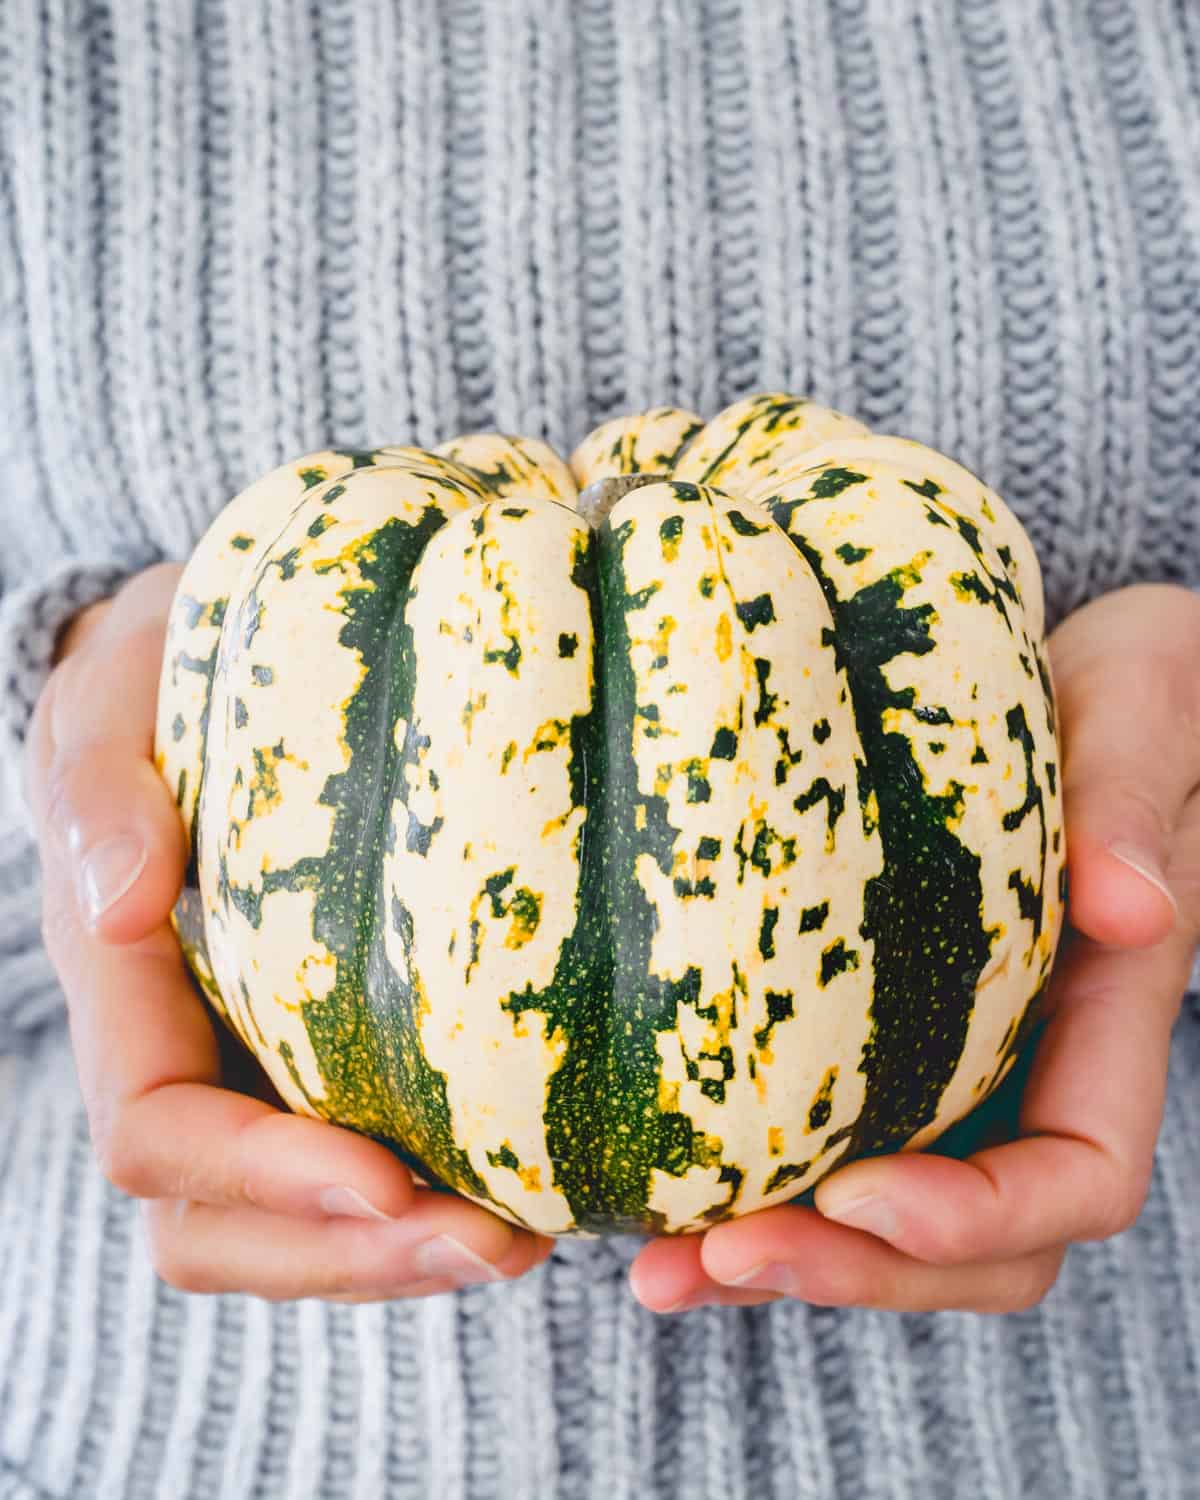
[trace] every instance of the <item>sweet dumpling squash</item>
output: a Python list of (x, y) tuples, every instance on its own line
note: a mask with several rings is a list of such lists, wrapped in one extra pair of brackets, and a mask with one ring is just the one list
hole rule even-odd
[(670, 407), (604, 423), (565, 462), (541, 441), (475, 433), (437, 447), (313, 453), (262, 478), (223, 509), (191, 558), (173, 606), (161, 685), (156, 757), (190, 834), (191, 864), (174, 920), (189, 963), (212, 1005), (254, 1053), (288, 1104), (386, 1140), (428, 1179), (546, 1234), (692, 1230), (793, 1197), (855, 1154), (929, 1144), (991, 1091), (1014, 1061), (1047, 981), (1063, 921), (1064, 852), (1053, 689), (1044, 651), (1041, 577), (1028, 537), (1000, 497), (948, 458), (802, 399), (770, 393), (740, 401), (709, 421)]

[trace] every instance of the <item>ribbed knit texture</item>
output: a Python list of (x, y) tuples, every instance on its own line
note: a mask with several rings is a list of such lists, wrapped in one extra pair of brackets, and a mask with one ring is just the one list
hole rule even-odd
[(1141, 578), (1200, 584), (1200, 6), (1189, 0), (269, 0), (2, 0), (0, 22), (0, 765), (8, 779), (0, 814), (0, 1500), (378, 1500), (641, 1500), (828, 1500), (1197, 1500), (1200, 1480), (1200, 1003), (1191, 995), (1176, 1031), (1165, 1123), (1148, 1201), (1136, 1227), (1109, 1242), (1073, 1247), (1050, 1297), (1019, 1316), (898, 1315), (787, 1304), (656, 1317), (634, 1302), (624, 1277), (636, 1243), (568, 1243), (520, 1283), (374, 1308), (181, 1296), (155, 1280), (133, 1204), (104, 1184), (91, 1156), (54, 974), (40, 945), (36, 870), (20, 783), (20, 747), (61, 624), (150, 561), (185, 557), (221, 504), (283, 459), (330, 444), (431, 443), (480, 426), (541, 435), (564, 451), (606, 416), (671, 400), (708, 414), (750, 390), (791, 389), (947, 451), (998, 487), (1026, 523), (1043, 564), (1051, 625), (1088, 598)]

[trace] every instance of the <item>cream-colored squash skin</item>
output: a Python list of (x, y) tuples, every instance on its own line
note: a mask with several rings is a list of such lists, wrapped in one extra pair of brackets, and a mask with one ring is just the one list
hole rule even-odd
[[(957, 1064), (932, 1113), (906, 1142), (911, 1148), (928, 1144), (990, 1092), (1014, 1059), (1013, 1037), (1049, 976), (1064, 917), (1065, 848), (1051, 678), (1040, 640), (1030, 629), (1000, 554), (984, 532), (958, 520), (969, 508), (958, 490), (932, 497), (886, 460), (847, 467), (829, 464), (785, 484), (765, 507), (818, 568), (834, 610), (842, 645), (876, 665), (849, 674), (858, 697), (883, 703), (877, 726), (898, 754), (878, 785), (883, 827), (939, 798), (944, 811), (888, 852), (911, 889), (936, 882), (948, 832), (953, 836), (963, 879), (978, 887), (981, 942), (967, 943), (973, 922), (957, 922), (952, 943), (933, 926), (939, 954), (928, 991), (912, 995), (910, 1026), (935, 1015), (965, 966), (974, 993), (963, 1038), (946, 1038)], [(912, 768), (920, 774), (923, 799), (899, 796)], [(882, 1112), (894, 1120), (905, 1117), (892, 1096)], [(856, 614), (866, 621), (856, 642), (849, 627)], [(899, 1078), (893, 1092), (903, 1096), (909, 1080)], [(869, 756), (877, 749), (864, 732)]]
[[(655, 1075), (647, 1106), (691, 1121), (693, 1163), (681, 1172), (651, 1166), (646, 1211), (665, 1233), (701, 1227), (736, 1201), (743, 1210), (792, 1195), (821, 1169), (828, 1141), (849, 1131), (862, 1105), (862, 1078), (851, 1068), (840, 1082), (829, 1057), (858, 1057), (870, 1030), (871, 953), (858, 937), (865, 881), (883, 868), (878, 834), (858, 813), (854, 765), (862, 756), (832, 648), (820, 641), (832, 622), (819, 588), (784, 536), (717, 492), (664, 483), (640, 491), (613, 510), (604, 536), (622, 535), (624, 590), (647, 601), (631, 611), (623, 665), (635, 685), (636, 713), (610, 674), (606, 739), (635, 765), (637, 795), (624, 802), (636, 834), (658, 802), (674, 835), (662, 863), (643, 848), (610, 893), (618, 923), (638, 884), (654, 927), (646, 956), (630, 954), (629, 978), (591, 996), (592, 1016), (552, 1029), (533, 992), (547, 991), (579, 916), (579, 844), (594, 813), (572, 799), (570, 724), (593, 708), (592, 629), (587, 594), (571, 579), (592, 544), (587, 528), (558, 506), (492, 506), (457, 517), (429, 544), (407, 612), (416, 660), (436, 659), (439, 673), (417, 681), (413, 718), (424, 744), (409, 763), (384, 872), (388, 959), (417, 1002), (422, 1053), (445, 1079), (452, 1137), (486, 1185), (492, 1208), (548, 1234), (574, 1226), (572, 1206), (553, 1186), (551, 1081), (563, 1066), (573, 1032), (612, 1052), (612, 1073), (632, 1072), (620, 1018), (639, 1015), (644, 974), (690, 993), (654, 1036)], [(598, 1203), (629, 1124), (628, 1092), (589, 1101), (601, 1159), (595, 1169)], [(761, 681), (755, 662), (770, 659), (770, 675)]]
[(736, 1206), (742, 1213), (795, 1195), (830, 1166), (825, 1154), (850, 1132), (863, 1104), (863, 1079), (854, 1067), (870, 1032), (872, 952), (860, 935), (865, 884), (883, 869), (882, 847), (871, 811), (858, 806), (856, 765), (865, 765), (844, 678), (827, 637), (833, 621), (812, 573), (775, 526), (717, 490), (672, 482), (639, 489), (615, 506), (608, 527), (621, 536), (625, 588), (646, 602), (629, 613), (629, 665), (637, 688), (632, 743), (640, 808), (663, 797), (671, 840), (667, 870), (646, 850), (636, 857), (636, 878), (655, 917), (648, 971), (683, 988), (693, 975), (696, 994), (657, 1037), (659, 1110), (683, 1113), (703, 1142), (686, 1171), (653, 1170), (648, 1207), (668, 1232), (699, 1228)]
[[(208, 752), (198, 821), (213, 842), (200, 866), (200, 892), (210, 964), (235, 1029), (258, 1056), (282, 1097), (295, 1109), (320, 1110), (327, 1102), (327, 1082), (309, 1036), (303, 1008), (328, 998), (338, 976), (338, 945), (318, 938), (315, 904), (320, 883), (351, 885), (353, 871), (331, 855), (338, 806), (327, 790), (351, 765), (345, 715), (365, 676), (364, 653), (347, 647), (343, 637), (355, 599), (377, 587), (368, 570), (379, 558), (379, 532), (387, 525), (433, 534), (449, 514), (480, 502), (479, 490), (439, 460), (427, 454), (392, 465), (359, 468), (308, 492), (267, 546), (234, 601), (221, 638), (209, 712)], [(388, 1115), (367, 1087), (358, 1103), (372, 1128), (386, 1129)], [(356, 808), (356, 818), (369, 827), (370, 809)]]
[(859, 437), (838, 437), (822, 442), (770, 475), (749, 477), (742, 494), (760, 504), (807, 470), (826, 466), (886, 465), (892, 472), (915, 483), (966, 518), (989, 536), (1018, 592), (1030, 635), (1039, 640), (1044, 630), (1044, 601), (1041, 571), (1031, 541), (1018, 519), (999, 495), (957, 462), (918, 442), (889, 435), (869, 433)]
[[(736, 402), (711, 420), (669, 406), (603, 423), (565, 461), (537, 439), (473, 432), (438, 447), (313, 454), (265, 477), (222, 512), (187, 566), (171, 618), (160, 696), (156, 755), (192, 838), (192, 868), (174, 920), (195, 975), (292, 1107), (346, 1123), (386, 1141), (428, 1179), (544, 1233), (683, 1232), (798, 1195), (840, 1162), (866, 1151), (927, 1145), (996, 1086), (1030, 1030), (1063, 924), (1064, 851), (1051, 681), (1043, 650), (1041, 580), (1029, 540), (999, 497), (950, 460), (801, 398), (773, 392)], [(620, 473), (646, 476), (594, 529), (572, 509), (582, 489)]]
[(571, 454), (570, 469), (580, 490), (601, 479), (626, 474), (664, 474), (672, 470), (686, 444), (705, 428), (703, 418), (682, 408), (660, 407), (649, 411), (611, 419), (594, 429)]
[[(314, 487), (334, 483), (363, 467), (412, 463), (428, 465), (429, 453), (416, 447), (399, 445), (371, 450), (318, 450), (275, 468), (243, 490), (220, 511), (192, 553), (179, 582), (168, 621), (156, 725), (156, 765), (175, 795), (196, 864), (196, 817), (202, 778), (207, 713), (221, 628), (230, 598), (238, 596), (243, 580), (254, 575), (266, 550), (297, 506)], [(576, 490), (568, 468), (547, 444), (489, 433), (462, 437), (435, 451), (451, 467), (458, 451), (487, 472), (485, 477), (457, 466), (453, 472), (480, 497), (510, 493), (514, 487), (570, 502)], [(196, 868), (191, 870), (172, 920), (192, 970), (215, 1008), (226, 1015), (225, 999), (212, 974), (203, 936), (203, 920), (198, 905)]]
[[(577, 492), (570, 468), (548, 444), (539, 440), (488, 432), (464, 435), (437, 446), (433, 453), (468, 467), (477, 474), (489, 494), (498, 497), (544, 498), (572, 506)], [(381, 452), (390, 456), (406, 450), (385, 447)]]
[(773, 474), (782, 472), (800, 455), (824, 441), (869, 434), (869, 429), (856, 419), (805, 398), (779, 393), (766, 393), (744, 398), (721, 411), (688, 443), (671, 472), (673, 478), (718, 486), (744, 497), (750, 484), (768, 480)]
[[(587, 594), (571, 580), (576, 558), (590, 547), (589, 528), (567, 507), (522, 499), (460, 514), (433, 538), (417, 570), (406, 614), (417, 671), (411, 716), (396, 721), (396, 743), (409, 748), (392, 810), (393, 839), (382, 864), (387, 956), (415, 1012), (421, 1050), (429, 1067), (444, 1076), (451, 1136), (488, 1190), (482, 1201), (514, 1220), (553, 1234), (572, 1228), (575, 1216), (554, 1181), (546, 1136), (547, 1087), (563, 1058), (567, 1038), (536, 1011), (513, 1012), (513, 997), (530, 985), (536, 991), (551, 986), (563, 946), (578, 922), (579, 846), (587, 813), (572, 796), (570, 722), (588, 713), (593, 703), (593, 630)], [(419, 1139), (411, 1142), (418, 1155), (438, 1143)]]
[[(208, 705), (222, 623), (231, 597), (238, 597), (242, 580), (258, 566), (263, 552), (310, 489), (376, 460), (370, 452), (321, 450), (275, 468), (246, 488), (220, 511), (191, 554), (178, 585), (169, 616), (160, 686), (156, 730), (156, 765), (175, 796), (186, 831), (194, 847), (203, 766)], [(225, 1014), (225, 1000), (213, 977), (205, 949), (193, 869), (172, 919), (191, 967), (210, 1001)]]

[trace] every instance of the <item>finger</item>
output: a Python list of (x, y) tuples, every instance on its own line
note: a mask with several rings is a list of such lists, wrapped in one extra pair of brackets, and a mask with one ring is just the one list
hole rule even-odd
[(315, 1297), (351, 1300), (377, 1300), (449, 1290), (469, 1284), (521, 1276), (550, 1253), (552, 1243), (517, 1230), (455, 1198), (421, 1191), (403, 1217), (385, 1223), (337, 1217), (300, 1226), (293, 1219), (250, 1208), (232, 1209), (181, 1201), (159, 1200), (144, 1206), (144, 1220), (152, 1262), (161, 1278), (181, 1290), (206, 1293), (237, 1292), (272, 1299)]
[(1072, 924), (1100, 942), (1144, 946), (1162, 939), (1175, 920), (1175, 900), (1166, 877), (1170, 841), (1184, 804), (1200, 779), (1200, 598), (1181, 588), (1154, 584), (1098, 598), (1063, 623), (1050, 639), (1049, 650), (1063, 733), (1063, 786)]
[[(900, 1311), (966, 1310), (985, 1313), (1021, 1311), (1037, 1304), (1053, 1285), (1066, 1253), (1062, 1245), (1008, 1261), (947, 1269), (918, 1262), (883, 1242), (830, 1223), (812, 1209), (786, 1205), (711, 1228), (704, 1235), (657, 1240), (643, 1250), (629, 1273), (633, 1292), (650, 1311), (672, 1313), (705, 1304), (744, 1305), (788, 1297), (823, 1306), (858, 1306)], [(734, 1232), (756, 1224), (753, 1255), (747, 1256), (748, 1241)]]
[(636, 1257), (629, 1270), (630, 1287), (636, 1297), (648, 1310), (665, 1314), (674, 1314), (707, 1305), (746, 1306), (780, 1300), (781, 1294), (768, 1291), (732, 1288), (718, 1284), (705, 1271), (701, 1260), (702, 1234), (695, 1233), (679, 1236), (663, 1236), (651, 1241)]
[(817, 1305), (866, 1307), (898, 1311), (958, 1310), (991, 1313), (1022, 1311), (1039, 1303), (1053, 1285), (1065, 1256), (1066, 1246), (1047, 1247), (1030, 1255), (984, 1264), (941, 1267), (917, 1261), (883, 1241), (830, 1224), (812, 1209), (786, 1206), (762, 1211), (753, 1258), (747, 1258), (747, 1245), (732, 1234), (738, 1223), (717, 1226), (706, 1233), (702, 1250), (703, 1269), (716, 1283), (772, 1291)]
[(130, 941), (143, 935), (164, 918), (177, 898), (186, 860), (186, 838), (178, 810), (152, 763), (155, 708), (169, 594), (177, 569), (152, 569), (127, 587), (72, 653), (57, 667), (38, 706), (31, 730), (29, 789), (47, 882), (65, 881), (73, 888), (84, 925), (109, 941)]

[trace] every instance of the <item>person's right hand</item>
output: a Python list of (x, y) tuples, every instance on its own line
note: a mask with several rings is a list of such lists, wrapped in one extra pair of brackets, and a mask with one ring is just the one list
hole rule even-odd
[(163, 563), (131, 579), (115, 597), (81, 613), (61, 638), (57, 664), (37, 706), (31, 728), (26, 772), (43, 868), (43, 937), (66, 994), (75, 1057), (93, 1143), (105, 1176), (119, 1189), (142, 1200), (153, 1266), (163, 1279), (181, 1290), (360, 1301), (427, 1295), (472, 1282), (517, 1277), (547, 1257), (553, 1241), (515, 1228), (464, 1198), (424, 1189), (385, 1147), (349, 1130), (286, 1112), (256, 1064), (259, 1097), (231, 1090), (228, 1063), (240, 1048), (224, 1043), (189, 974), (168, 917), (182, 885), (187, 839), (177, 808), (152, 762), (156, 698), (169, 609), (181, 568)]

